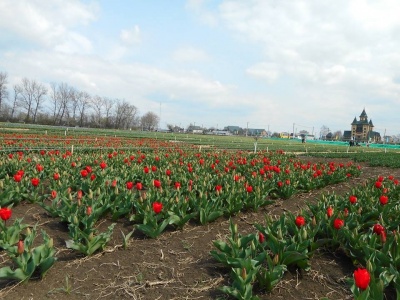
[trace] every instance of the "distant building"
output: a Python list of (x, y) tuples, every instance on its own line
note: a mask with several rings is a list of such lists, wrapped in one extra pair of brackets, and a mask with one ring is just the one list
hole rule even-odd
[(266, 136), (267, 134), (266, 130), (264, 129), (259, 129), (249, 128), (247, 131), (247, 135), (252, 136)]
[(343, 140), (348, 141), (352, 140), (356, 142), (380, 142), (381, 138), (380, 133), (373, 130), (374, 126), (371, 119), (368, 122), (368, 117), (364, 108), (358, 120), (357, 120), (356, 116), (351, 124), (351, 131), (344, 131)]
[(227, 131), (234, 135), (242, 134), (243, 130), (241, 127), (237, 126), (228, 126), (224, 128), (224, 131)]

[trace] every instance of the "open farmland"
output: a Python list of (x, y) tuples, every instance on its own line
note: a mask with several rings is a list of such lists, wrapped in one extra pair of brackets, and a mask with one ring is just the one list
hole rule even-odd
[[(1, 142), (1, 208), (10, 210), (12, 215), (2, 214), (1, 257), (1, 296), (5, 299), (118, 299), (122, 298), (147, 299), (265, 299), (348, 299), (365, 296), (395, 299), (398, 287), (397, 270), (400, 256), (397, 244), (400, 219), (398, 210), (400, 170), (394, 167), (398, 161), (396, 149), (355, 147), (349, 148), (345, 145), (316, 144), (245, 137), (215, 137), (150, 133), (146, 135), (130, 132), (101, 132), (31, 128), (24, 131), (3, 130)], [(365, 291), (356, 287), (352, 281), (354, 270), (368, 268), (371, 279)], [(383, 228), (377, 233), (374, 227), (378, 224)]]

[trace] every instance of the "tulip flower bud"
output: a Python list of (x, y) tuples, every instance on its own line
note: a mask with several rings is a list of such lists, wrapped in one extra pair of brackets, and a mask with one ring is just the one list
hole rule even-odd
[(382, 231), (380, 235), (381, 241), (383, 243), (387, 242), (386, 241), (386, 232), (384, 231)]
[(69, 194), (69, 200), (72, 201), (73, 199), (71, 194)]
[(256, 250), (255, 246), (254, 241), (251, 241), (250, 247), (251, 245), (251, 250), (254, 251)]
[(94, 237), (94, 236), (93, 232), (91, 232), (88, 237), (88, 240), (91, 241)]
[(237, 235), (238, 231), (238, 227), (237, 224), (234, 224), (232, 233), (236, 235)]
[(362, 212), (362, 207), (359, 207), (358, 212), (358, 214), (361, 214)]
[(19, 240), (17, 244), (17, 252), (20, 256), (21, 255), (24, 253), (24, 242), (23, 240)]
[(0, 188), (2, 189), (4, 187), (3, 180), (0, 180)]
[(99, 187), (97, 190), (97, 196), (100, 196), (101, 195), (101, 191)]
[(373, 272), (373, 266), (370, 260), (368, 260), (366, 266), (366, 267), (368, 271), (368, 272), (372, 274)]
[(115, 187), (114, 193), (117, 195), (119, 194), (119, 190), (118, 187), (119, 186)]
[(26, 230), (26, 234), (27, 236), (31, 235), (31, 231), (29, 227), (27, 227)]
[(316, 225), (317, 225), (315, 216), (312, 217), (312, 222), (311, 223), (314, 228)]
[(308, 236), (307, 231), (304, 227), (301, 228), (302, 232), (302, 239), (305, 240), (306, 240)]
[(273, 263), (274, 265), (278, 265), (279, 261), (279, 254), (275, 254), (274, 258), (273, 259)]
[(88, 206), (86, 210), (86, 213), (89, 217), (92, 213), (92, 207), (90, 206)]
[(79, 221), (76, 215), (74, 215), (73, 220), (74, 224), (77, 225), (79, 224)]
[(47, 247), (48, 246), (50, 248), (54, 247), (53, 246), (53, 240), (51, 237), (48, 241)]
[(281, 228), (278, 228), (278, 232), (277, 235), (278, 239), (281, 239), (279, 240), (283, 239), (282, 231)]
[(247, 272), (245, 268), (243, 267), (241, 272), (241, 276), (243, 280), (246, 280), (247, 274)]
[(93, 192), (90, 188), (89, 191), (88, 197), (89, 199), (93, 199)]

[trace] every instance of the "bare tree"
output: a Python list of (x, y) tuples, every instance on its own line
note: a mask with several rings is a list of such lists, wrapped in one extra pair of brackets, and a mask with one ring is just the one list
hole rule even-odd
[(75, 98), (77, 109), (77, 110), (79, 114), (79, 118), (78, 122), (81, 127), (84, 125), (84, 121), (86, 117), (87, 108), (88, 109), (89, 109), (92, 102), (91, 97), (87, 92), (78, 92), (80, 93), (76, 93)]
[(47, 88), (41, 84), (36, 84), (36, 88), (34, 91), (33, 100), (34, 104), (33, 113), (33, 123), (36, 123), (36, 120), (39, 109), (40, 109), (45, 96), (47, 93)]
[(321, 139), (325, 139), (327, 134), (330, 132), (329, 128), (327, 126), (323, 125), (320, 130), (320, 137)]
[(20, 97), (20, 102), (22, 106), (26, 110), (26, 114), (25, 121), (29, 122), (32, 115), (33, 121), (35, 123), (38, 111), (41, 107), (42, 103), (47, 92), (47, 90), (42, 84), (38, 83), (34, 80), (30, 80), (23, 77), (21, 85), (17, 88), (21, 90)]
[(111, 111), (116, 101), (108, 98), (103, 98), (103, 104), (105, 115), (105, 122), (104, 126), (107, 128), (109, 128), (111, 125)]
[(16, 111), (16, 106), (17, 108), (19, 98), (22, 92), (22, 88), (18, 85), (14, 85), (13, 87), (14, 91), (14, 97), (11, 110), (11, 113), (10, 116), (12, 120)]
[(54, 124), (61, 124), (65, 118), (65, 117), (69, 115), (68, 107), (72, 104), (74, 96), (74, 92), (75, 92), (74, 88), (65, 83), (58, 84), (54, 83), (51, 83), (51, 99), (53, 102), (53, 120)]
[(2, 111), (2, 105), (7, 98), (8, 98), (7, 83), (7, 73), (3, 72), (0, 72), (0, 114)]
[(143, 130), (147, 130), (152, 131), (156, 129), (159, 122), (159, 116), (152, 112), (147, 112), (146, 114), (141, 117), (141, 126)]
[(95, 96), (91, 98), (91, 107), (93, 108), (94, 112), (91, 117), (91, 122), (97, 127), (102, 127), (102, 122), (104, 106), (104, 102), (102, 97), (98, 96)]
[(114, 127), (117, 128), (126, 129), (137, 124), (138, 122), (138, 110), (134, 105), (130, 105), (129, 103), (124, 100), (121, 102), (120, 100), (116, 100), (116, 104), (115, 117)]

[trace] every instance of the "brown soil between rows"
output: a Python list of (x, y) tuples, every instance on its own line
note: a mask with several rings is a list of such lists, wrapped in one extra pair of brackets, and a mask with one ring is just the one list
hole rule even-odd
[[(65, 247), (65, 242), (68, 238), (68, 229), (56, 219), (49, 217), (43, 209), (34, 204), (20, 204), (13, 209), (13, 218), (24, 217), (24, 223), (33, 224), (37, 223), (54, 239), (58, 260), (43, 279), (31, 279), (28, 283), (18, 284), (0, 280), (0, 299), (9, 299), (144, 299), (148, 300), (163, 299), (230, 299), (217, 289), (230, 283), (228, 269), (222, 268), (208, 253), (215, 249), (212, 242), (218, 239), (224, 239), (229, 233), (229, 219), (221, 218), (205, 227), (190, 223), (182, 230), (164, 232), (158, 239), (149, 239), (134, 233), (126, 250), (122, 248), (122, 232), (127, 235), (132, 229), (132, 225), (122, 220), (115, 227), (112, 240), (105, 251), (89, 257), (79, 255)], [(289, 270), (283, 279), (271, 293), (259, 295), (260, 299), (321, 299), (325, 297), (332, 299), (351, 299), (351, 294), (344, 279), (352, 275), (354, 268), (350, 260), (340, 253), (316, 253), (311, 260), (311, 272), (301, 272), (297, 270)], [(344, 194), (353, 187), (379, 175), (400, 177), (400, 169), (374, 168), (363, 165), (361, 177), (351, 179), (347, 182), (330, 186), (308, 193), (298, 194), (287, 200), (278, 200), (273, 204), (254, 212), (242, 213), (232, 218), (242, 234), (255, 232), (254, 223), (264, 223), (265, 214), (279, 215), (286, 211), (296, 212), (309, 201), (314, 201), (324, 193)], [(106, 228), (111, 222), (107, 219), (99, 227)], [(0, 252), (1, 263), (5, 262), (5, 254)], [(319, 160), (304, 157), (304, 161)]]

